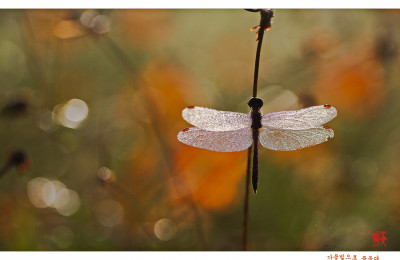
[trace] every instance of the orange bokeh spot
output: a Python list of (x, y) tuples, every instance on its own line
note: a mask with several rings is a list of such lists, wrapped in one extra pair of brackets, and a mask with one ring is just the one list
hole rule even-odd
[(197, 204), (205, 209), (212, 210), (223, 210), (234, 204), (237, 200), (237, 195), (241, 193), (239, 185), (245, 174), (247, 154), (246, 152), (222, 153), (214, 152), (187, 146), (183, 144), (177, 153), (176, 160), (178, 175), (188, 187), (194, 200)]
[(364, 118), (369, 116), (377, 109), (384, 99), (386, 94), (384, 86), (384, 71), (382, 65), (378, 60), (374, 58), (371, 48), (363, 48), (357, 51), (347, 52), (340, 56), (320, 66), (320, 70), (314, 85), (314, 92), (318, 100), (335, 104), (342, 116), (346, 116), (352, 118)]
[(189, 95), (195, 96), (200, 94), (194, 90), (195, 85), (182, 68), (169, 65), (157, 60), (150, 62), (143, 72), (143, 80), (140, 81), (142, 88), (152, 100), (158, 108), (158, 112), (167, 120), (161, 123), (169, 123), (178, 121), (182, 121), (181, 116), (182, 111), (187, 105), (186, 100)]
[(84, 35), (86, 33), (78, 22), (74, 20), (61, 20), (56, 23), (54, 27), (53, 32), (55, 36), (61, 39), (70, 39)]

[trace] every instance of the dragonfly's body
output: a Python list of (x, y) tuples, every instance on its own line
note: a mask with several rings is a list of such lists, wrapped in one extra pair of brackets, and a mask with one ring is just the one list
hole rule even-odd
[(258, 146), (260, 130), (262, 128), (262, 124), (261, 122), (262, 118), (262, 114), (260, 110), (260, 109), (263, 105), (263, 101), (261, 99), (257, 98), (252, 98), (248, 103), (248, 104), (251, 109), (250, 116), (251, 114), (251, 125), (253, 144), (253, 161), (252, 180), (253, 190), (256, 194), (258, 183)]
[(336, 117), (337, 113), (336, 109), (329, 105), (316, 106), (292, 111), (286, 111), (271, 113), (263, 115), (260, 110), (263, 104), (262, 100), (258, 98), (251, 98), (248, 104), (251, 109), (249, 114), (240, 113), (225, 111), (220, 111), (203, 107), (191, 106), (183, 110), (182, 115), (184, 119), (197, 127), (185, 128), (178, 135), (178, 140), (188, 145), (204, 149), (220, 152), (233, 152), (245, 150), (253, 144), (253, 173), (252, 177), (254, 193), (257, 189), (258, 175), (258, 146), (259, 140), (264, 147), (272, 150), (287, 151), (295, 150), (319, 144), (326, 141), (334, 136), (334, 131), (329, 127), (321, 125)]

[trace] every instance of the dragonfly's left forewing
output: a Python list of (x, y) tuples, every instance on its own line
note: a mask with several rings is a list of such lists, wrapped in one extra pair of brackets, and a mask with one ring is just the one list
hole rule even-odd
[(187, 128), (180, 131), (177, 137), (179, 141), (185, 144), (199, 148), (220, 152), (232, 152), (241, 151), (246, 149), (251, 146), (252, 142), (252, 135), (249, 127), (239, 129), (230, 131), (210, 131), (201, 129), (197, 127), (190, 127), (192, 128)]
[(191, 106), (186, 108), (182, 112), (182, 117), (189, 123), (195, 126), (205, 130), (214, 131), (225, 131), (236, 130), (247, 127), (250, 127), (251, 123), (251, 119), (249, 114), (241, 113), (226, 111), (221, 111), (213, 109), (195, 106)]
[(262, 145), (266, 148), (273, 150), (284, 151), (290, 151), (312, 146), (325, 142), (330, 138), (334, 138), (334, 131), (330, 127), (324, 126), (314, 127), (314, 128), (299, 130), (275, 129), (271, 129), (264, 127), (260, 133), (260, 141)]

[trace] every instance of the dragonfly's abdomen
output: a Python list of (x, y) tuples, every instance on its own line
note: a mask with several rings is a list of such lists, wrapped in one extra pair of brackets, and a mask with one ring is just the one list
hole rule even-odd
[(261, 121), (262, 117), (262, 113), (261, 113), (260, 109), (263, 105), (263, 101), (259, 98), (254, 97), (249, 100), (248, 104), (251, 109), (251, 118), (252, 122), (251, 125), (253, 144), (253, 163), (252, 180), (253, 190), (255, 194), (257, 192), (258, 180), (258, 146), (259, 132), (262, 127)]
[(261, 121), (262, 115), (260, 111), (253, 108), (251, 112), (252, 123), (251, 126), (252, 130), (253, 146), (253, 161), (252, 180), (252, 184), (254, 193), (258, 192), (257, 191), (258, 181), (258, 148), (259, 130), (262, 126)]

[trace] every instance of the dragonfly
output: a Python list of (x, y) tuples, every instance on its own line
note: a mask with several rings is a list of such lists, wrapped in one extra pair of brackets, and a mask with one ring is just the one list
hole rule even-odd
[(292, 151), (316, 145), (325, 142), (334, 137), (334, 131), (328, 126), (323, 125), (337, 116), (337, 110), (331, 105), (324, 105), (314, 106), (297, 110), (276, 112), (270, 113), (263, 115), (260, 109), (263, 105), (262, 98), (254, 97), (249, 100), (248, 105), (250, 108), (250, 113), (242, 113), (226, 111), (222, 111), (198, 106), (189, 106), (182, 111), (182, 118), (195, 127), (186, 128), (180, 131), (177, 136), (177, 139), (184, 144), (195, 147), (218, 152), (235, 152), (244, 150), (253, 145), (252, 181), (253, 191), (256, 195), (258, 183), (258, 145), (259, 141), (266, 149), (281, 151)]

